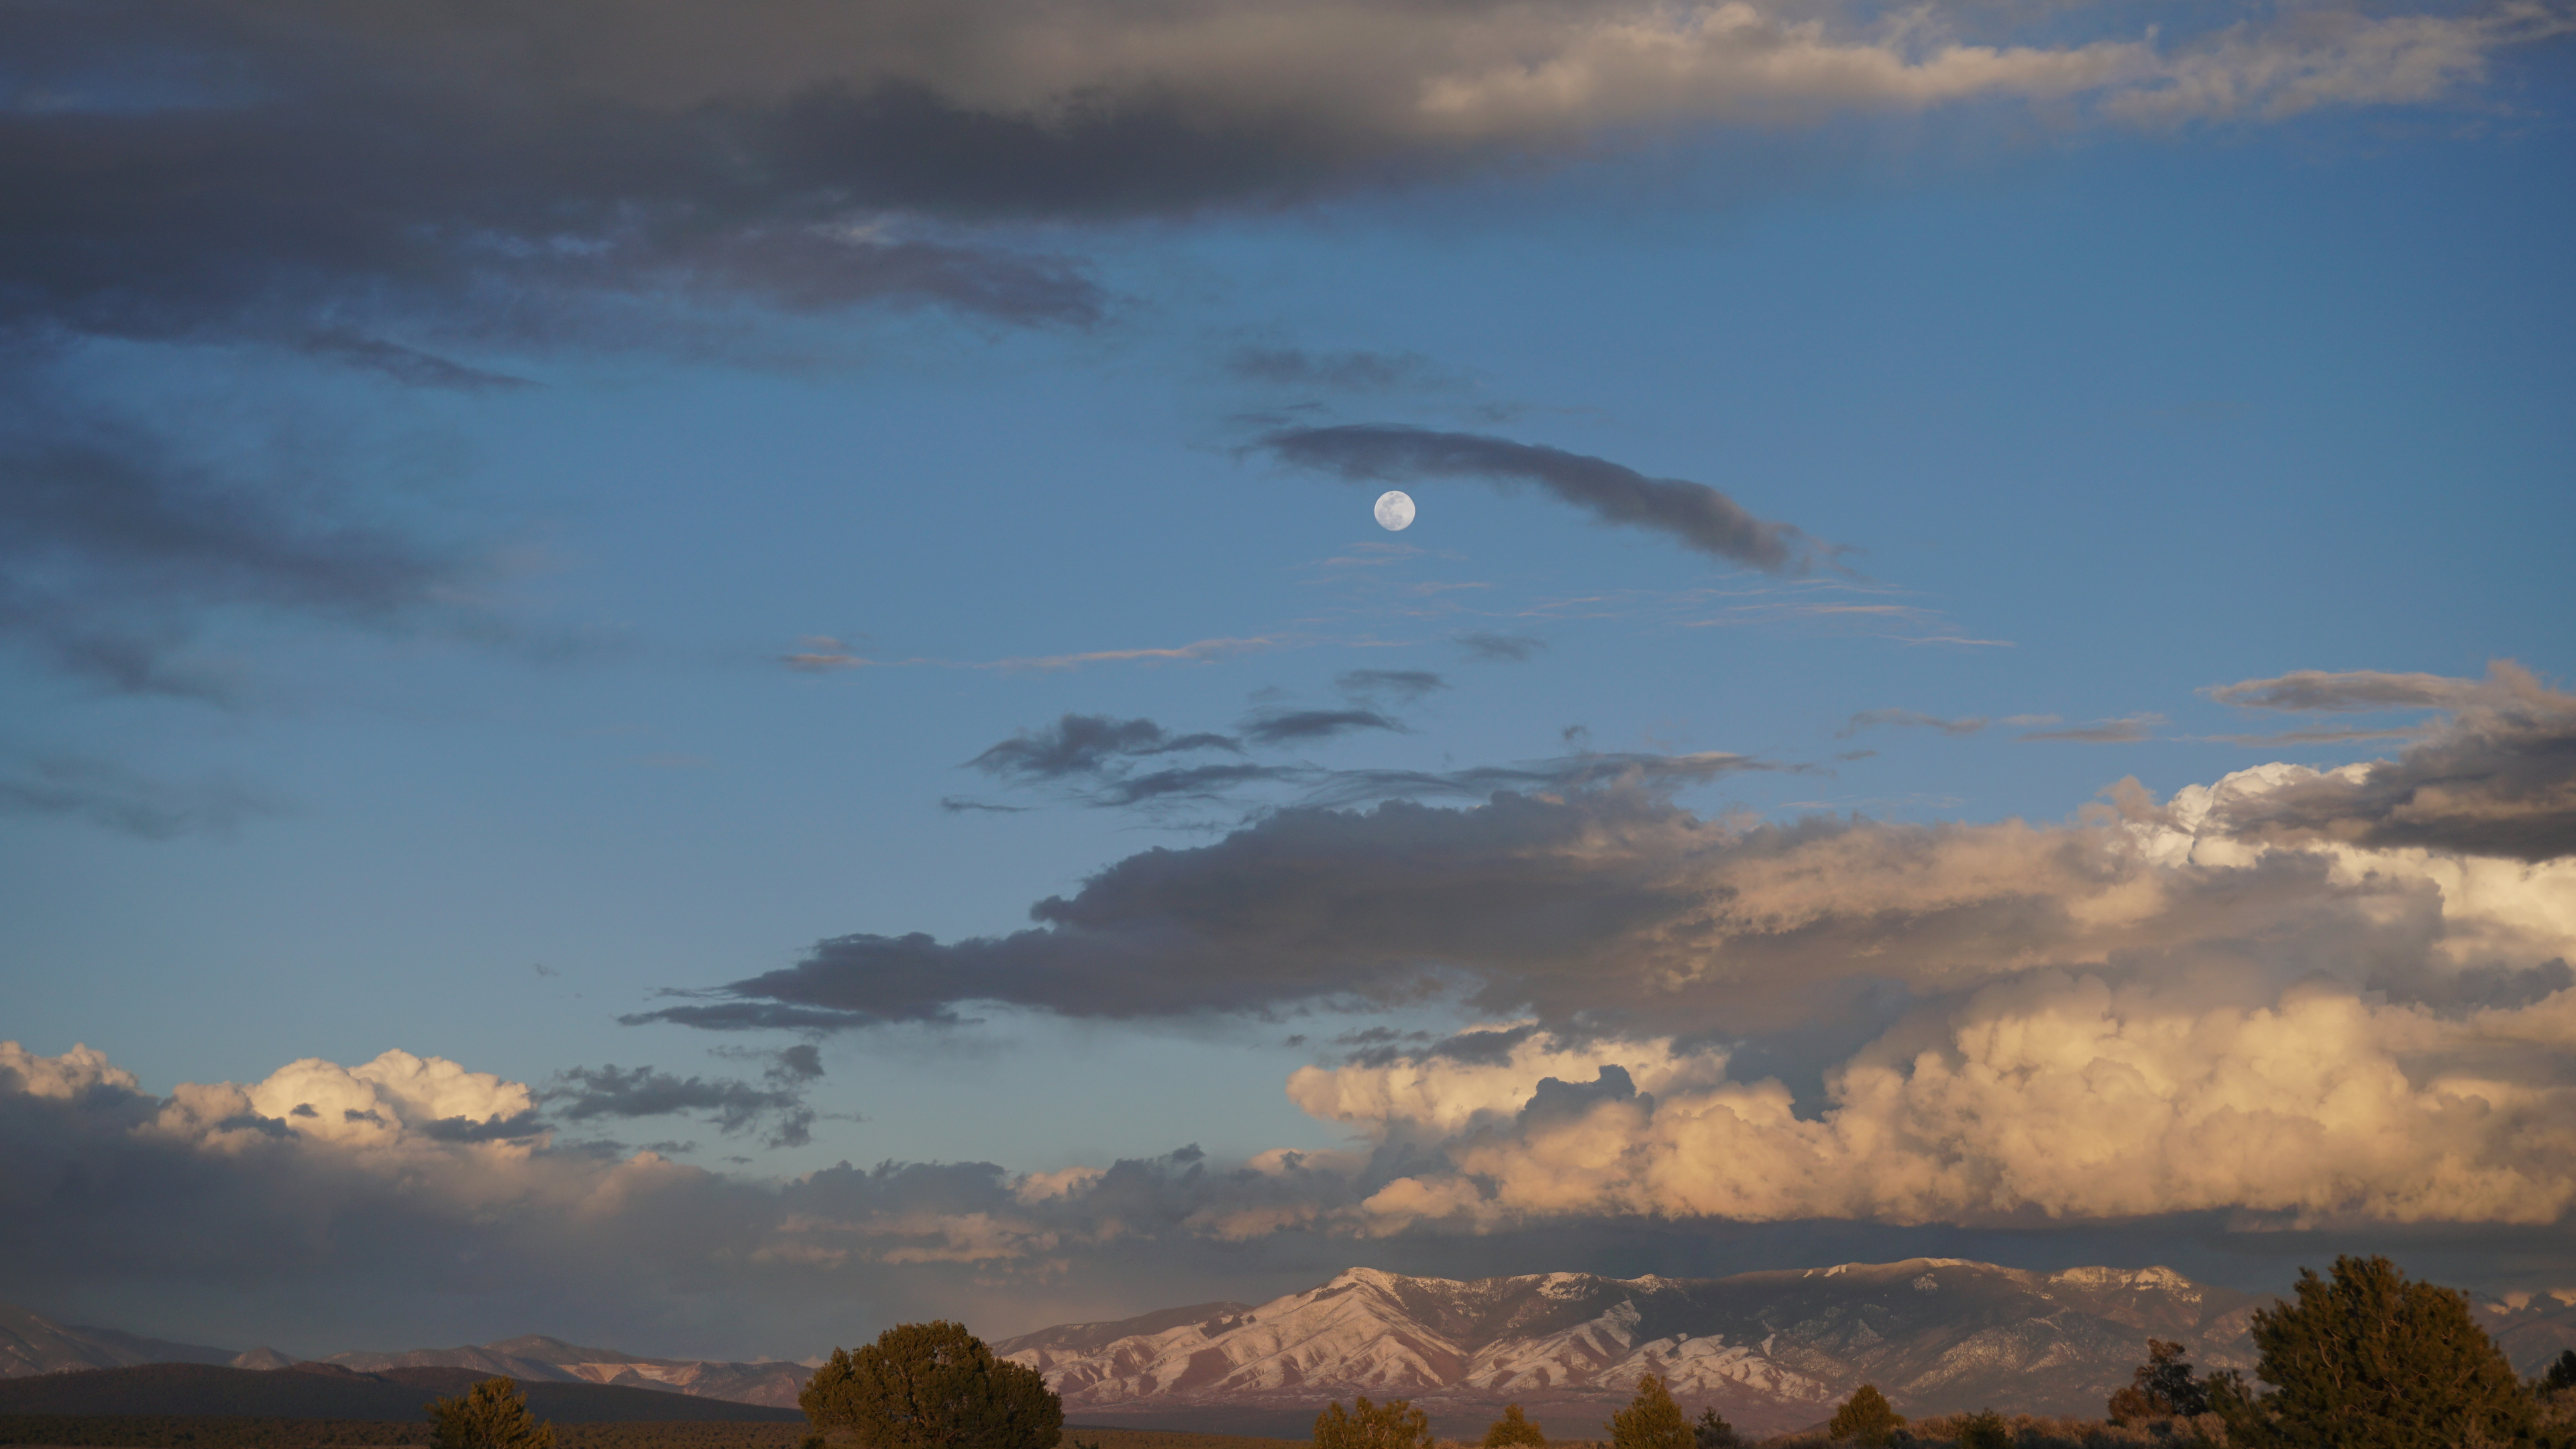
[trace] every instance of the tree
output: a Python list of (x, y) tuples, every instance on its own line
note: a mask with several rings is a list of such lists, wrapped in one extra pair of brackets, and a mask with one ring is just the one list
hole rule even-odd
[(1434, 1449), (1427, 1413), (1398, 1398), (1378, 1406), (1363, 1395), (1355, 1399), (1355, 1408), (1347, 1412), (1337, 1400), (1317, 1417), (1314, 1434), (1317, 1449)]
[(1036, 1370), (999, 1358), (959, 1323), (940, 1321), (892, 1327), (854, 1354), (838, 1348), (799, 1394), (799, 1404), (818, 1431), (849, 1430), (866, 1449), (1053, 1449), (1061, 1442), (1062, 1403)]
[(535, 1418), (513, 1378), (497, 1377), (479, 1382), (464, 1397), (435, 1399), (426, 1406), (432, 1425), (432, 1449), (554, 1449), (555, 1437), (552, 1426)]
[(1505, 1449), (1509, 1446), (1531, 1446), (1535, 1449), (1543, 1449), (1547, 1442), (1541, 1426), (1528, 1420), (1521, 1404), (1506, 1404), (1503, 1416), (1488, 1427), (1482, 1441), (1483, 1449)]
[(2576, 1349), (2567, 1349), (2546, 1369), (2539, 1382), (2539, 1387), (2545, 1392), (2554, 1392), (2576, 1386)]
[(1906, 1420), (1895, 1412), (1879, 1389), (1865, 1382), (1834, 1414), (1828, 1425), (1829, 1438), (1873, 1446), (1887, 1446)]
[(1609, 1424), (1614, 1449), (1696, 1449), (1696, 1437), (1660, 1376), (1649, 1373), (1641, 1378), (1629, 1408), (1614, 1413)]
[(2013, 1449), (2013, 1436), (2002, 1416), (1988, 1407), (1961, 1421), (1956, 1434), (1957, 1449)]
[(2191, 1365), (2181, 1357), (2187, 1351), (2184, 1344), (2152, 1338), (2148, 1340), (2149, 1360), (2135, 1371), (2132, 1385), (2114, 1392), (2107, 1404), (2109, 1418), (2116, 1424), (2128, 1425), (2155, 1418), (2196, 1416), (2209, 1411), (2209, 1398), (2204, 1384), (2192, 1375)]
[(2462, 1293), (2407, 1279), (2388, 1259), (2338, 1257), (2328, 1281), (2303, 1268), (2293, 1302), (2255, 1311), (2248, 1329), (2259, 1352), (2257, 1375), (2273, 1392), (2260, 1394), (2233, 1374), (2214, 1376), (2209, 1385), (2212, 1408), (2226, 1420), (2229, 1444), (2246, 1449), (2382, 1449), (2529, 1442), (2535, 1427), (2535, 1406), (2505, 1357), (2473, 1319)]
[(1691, 1426), (1696, 1449), (1744, 1449), (1746, 1442), (1718, 1412), (1714, 1407), (1704, 1407), (1701, 1417)]

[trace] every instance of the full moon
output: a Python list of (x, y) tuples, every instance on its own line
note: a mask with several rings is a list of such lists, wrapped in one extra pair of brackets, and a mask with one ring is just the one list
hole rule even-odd
[(1413, 500), (1403, 491), (1388, 491), (1380, 496), (1374, 506), (1374, 514), (1377, 522), (1388, 531), (1400, 531), (1408, 527), (1416, 518), (1416, 508)]

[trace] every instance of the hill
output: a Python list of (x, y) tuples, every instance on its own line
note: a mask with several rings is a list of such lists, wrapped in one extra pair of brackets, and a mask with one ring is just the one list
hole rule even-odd
[[(0, 1380), (0, 1415), (94, 1416), (99, 1415), (216, 1415), (308, 1419), (411, 1421), (423, 1418), (429, 1399), (460, 1394), (490, 1374), (466, 1368), (435, 1367), (397, 1368), (371, 1374), (319, 1363), (265, 1371), (204, 1364), (154, 1364)], [(530, 1382), (521, 1384), (533, 1412), (556, 1422), (693, 1421), (748, 1423), (802, 1422), (796, 1411), (628, 1387), (579, 1383)]]

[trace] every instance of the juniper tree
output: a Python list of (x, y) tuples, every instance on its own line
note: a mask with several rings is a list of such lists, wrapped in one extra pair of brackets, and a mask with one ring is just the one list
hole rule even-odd
[(1434, 1449), (1427, 1413), (1398, 1398), (1379, 1405), (1362, 1396), (1355, 1398), (1353, 1409), (1346, 1411), (1337, 1400), (1317, 1416), (1314, 1433), (1315, 1449)]
[(1828, 1424), (1829, 1437), (1871, 1446), (1883, 1446), (1891, 1443), (1896, 1430), (1904, 1426), (1906, 1420), (1895, 1412), (1882, 1393), (1872, 1384), (1864, 1383), (1839, 1407)]
[(1609, 1424), (1614, 1449), (1696, 1449), (1696, 1437), (1660, 1376), (1649, 1373), (1641, 1378), (1630, 1407), (1613, 1414)]
[(1533, 1449), (1543, 1449), (1547, 1442), (1542, 1427), (1528, 1419), (1522, 1406), (1516, 1403), (1506, 1405), (1502, 1417), (1489, 1426), (1482, 1439), (1483, 1449), (1506, 1449), (1510, 1446), (1529, 1446)]
[(810, 1379), (797, 1400), (817, 1431), (848, 1430), (867, 1449), (1057, 1449), (1063, 1424), (1062, 1402), (1034, 1369), (996, 1357), (984, 1343), (954, 1321), (892, 1327), (855, 1353), (838, 1348)]
[(2184, 1344), (2152, 1338), (2148, 1339), (2149, 1360), (2135, 1371), (2132, 1385), (2114, 1392), (2107, 1404), (2108, 1415), (2115, 1424), (2128, 1424), (2157, 1418), (2195, 1416), (2209, 1411), (2209, 1400), (2204, 1384), (2193, 1376), (2191, 1365), (2181, 1357), (2187, 1350)]
[(2327, 1280), (2303, 1268), (2293, 1302), (2255, 1311), (2248, 1330), (2259, 1352), (2257, 1377), (2273, 1391), (2260, 1394), (2231, 1372), (2211, 1381), (2212, 1407), (2226, 1420), (2229, 1445), (2246, 1449), (2416, 1449), (2420, 1446), (2527, 1443), (2535, 1436), (2535, 1405), (2503, 1354), (2472, 1318), (2464, 1294), (2408, 1279), (2386, 1257), (2338, 1257)]
[(1742, 1449), (1746, 1442), (1731, 1425), (1714, 1407), (1704, 1407), (1702, 1416), (1691, 1426), (1696, 1449)]

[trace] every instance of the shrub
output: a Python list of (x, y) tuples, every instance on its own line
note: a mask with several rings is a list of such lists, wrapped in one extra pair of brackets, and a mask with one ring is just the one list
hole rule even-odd
[(552, 1426), (536, 1419), (512, 1378), (497, 1377), (477, 1383), (468, 1394), (455, 1399), (437, 1398), (426, 1407), (432, 1426), (432, 1449), (554, 1449), (555, 1437)]
[(1967, 1417), (1958, 1424), (1955, 1442), (1958, 1449), (2014, 1449), (2014, 1436), (2001, 1415), (1989, 1408)]

